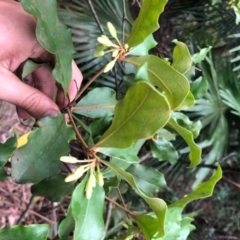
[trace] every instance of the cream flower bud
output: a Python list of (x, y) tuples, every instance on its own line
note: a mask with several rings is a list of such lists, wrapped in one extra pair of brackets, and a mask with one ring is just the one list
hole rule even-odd
[(65, 182), (69, 182), (77, 180), (79, 178), (73, 173), (69, 175), (65, 178)]
[(115, 59), (111, 61), (105, 66), (103, 73), (104, 72), (105, 73), (109, 71), (114, 67), (116, 60)]
[(74, 157), (70, 156), (62, 156), (60, 159), (60, 161), (67, 163), (77, 163), (81, 162), (81, 161)]
[(117, 35), (116, 29), (115, 28), (112, 23), (108, 22), (107, 23), (107, 27), (109, 31), (112, 36), (113, 37), (117, 40), (118, 40)]
[(104, 185), (104, 181), (102, 173), (99, 171), (97, 171), (96, 174), (96, 180), (99, 185), (102, 186)]
[(114, 50), (112, 53), (112, 57), (114, 58), (118, 55), (119, 51), (118, 49)]
[(110, 39), (106, 36), (104, 35), (100, 35), (102, 36), (97, 38), (98, 42), (106, 46), (111, 47), (109, 46), (114, 46), (114, 45)]
[(86, 190), (86, 195), (87, 199), (90, 199), (92, 195), (92, 187), (91, 182), (89, 177), (87, 184), (86, 185), (85, 192)]

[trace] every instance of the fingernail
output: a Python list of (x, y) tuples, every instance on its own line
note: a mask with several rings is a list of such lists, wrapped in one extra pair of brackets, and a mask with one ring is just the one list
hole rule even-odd
[(52, 109), (50, 110), (49, 110), (44, 114), (45, 118), (47, 116), (58, 116), (56, 115), (60, 114), (60, 112), (56, 110)]

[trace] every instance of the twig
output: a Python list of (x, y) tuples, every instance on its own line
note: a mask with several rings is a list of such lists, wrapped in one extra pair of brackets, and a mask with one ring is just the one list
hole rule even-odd
[(19, 224), (24, 217), (28, 211), (31, 211), (29, 209), (33, 201), (34, 197), (34, 195), (32, 195), (25, 209), (22, 213), (17, 221), (16, 225), (17, 224)]
[(84, 149), (85, 150), (89, 149), (88, 148), (88, 145), (87, 145), (79, 132), (75, 123), (72, 117), (72, 113), (71, 113), (70, 109), (66, 109), (69, 116), (70, 121), (74, 129), (76, 134), (79, 141), (82, 145)]
[(108, 206), (106, 219), (105, 224), (105, 232), (109, 231), (108, 230), (108, 228), (109, 226), (112, 213), (112, 211), (113, 203), (111, 202), (109, 202)]
[(87, 3), (91, 11), (96, 22), (101, 33), (101, 34), (105, 35), (104, 31), (98, 17), (96, 12), (92, 4), (91, 0), (86, 0)]
[(131, 27), (132, 25), (127, 16), (126, 9), (126, 5), (125, 0), (122, 0), (123, 11), (122, 24), (122, 43), (124, 46), (125, 38), (125, 22), (127, 22)]
[(40, 214), (32, 210), (29, 210), (30, 213), (36, 216), (37, 216), (50, 224), (55, 224), (55, 222), (49, 219), (44, 216), (43, 216)]
[(76, 99), (78, 99), (82, 94), (91, 84), (98, 76), (102, 74), (105, 68), (104, 66), (103, 68), (98, 71), (89, 81), (85, 84), (78, 94), (77, 93)]
[(223, 179), (228, 182), (235, 186), (235, 187), (240, 188), (240, 184), (233, 181), (229, 179), (224, 176), (223, 175)]
[(112, 199), (106, 196), (105, 195), (105, 199), (110, 202), (113, 203), (113, 204), (121, 209), (131, 216), (133, 216), (131, 217), (135, 216), (137, 215), (131, 212), (131, 211), (126, 208), (122, 206)]
[[(123, 205), (126, 210), (127, 208), (122, 195), (120, 191), (119, 187), (117, 187), (117, 191)], [(130, 216), (128, 214), (127, 212), (128, 218), (130, 218)]]

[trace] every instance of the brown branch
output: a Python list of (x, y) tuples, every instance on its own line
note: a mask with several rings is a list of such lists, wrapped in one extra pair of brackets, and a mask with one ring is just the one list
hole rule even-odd
[(131, 211), (119, 204), (117, 202), (110, 198), (106, 196), (105, 195), (105, 199), (110, 202), (114, 204), (116, 206), (124, 211), (128, 214), (133, 217), (137, 215), (137, 214), (131, 212)]
[(99, 31), (100, 29), (101, 34), (105, 35), (104, 30), (100, 22), (96, 12), (92, 4), (91, 0), (86, 0), (87, 3), (92, 13), (97, 25), (98, 25)]
[(70, 109), (66, 109), (67, 112), (71, 123), (73, 127), (77, 137), (78, 141), (82, 144), (84, 151), (85, 152), (88, 148), (88, 146), (85, 142), (83, 138), (79, 132), (75, 123), (72, 117), (72, 113), (71, 113)]
[(83, 93), (92, 83), (96, 78), (102, 74), (105, 68), (105, 66), (97, 72), (83, 87), (77, 95), (75, 99), (78, 99)]

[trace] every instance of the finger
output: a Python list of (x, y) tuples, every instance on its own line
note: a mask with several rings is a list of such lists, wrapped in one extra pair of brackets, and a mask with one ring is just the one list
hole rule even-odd
[(2, 67), (0, 70), (0, 98), (24, 109), (32, 116), (36, 118), (40, 118), (46, 116), (55, 116), (59, 113), (59, 109), (57, 105), (48, 97), (42, 93), (38, 90), (27, 85), (22, 82), (12, 73), (6, 69)]
[(55, 80), (52, 75), (50, 68), (47, 67), (47, 66), (44, 66), (40, 67), (35, 71), (31, 74), (34, 83), (34, 87), (41, 91), (42, 92), (47, 96), (54, 101), (56, 100), (57, 87), (55, 81)]
[(61, 108), (62, 108), (70, 102), (72, 102), (75, 98), (80, 88), (82, 81), (83, 77), (81, 72), (74, 61), (72, 61), (72, 75), (68, 90), (68, 93), (67, 97), (64, 97), (63, 91), (60, 89), (58, 89), (57, 98), (57, 103), (61, 110)]

